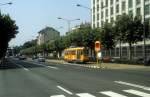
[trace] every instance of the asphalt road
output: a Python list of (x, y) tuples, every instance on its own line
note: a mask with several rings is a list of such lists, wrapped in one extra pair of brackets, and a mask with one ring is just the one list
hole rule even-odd
[(15, 59), (8, 59), (10, 60), (5, 63), (4, 67), (0, 69), (0, 97), (150, 97), (150, 71), (142, 69), (143, 70), (121, 70), (101, 69), (92, 69), (79, 66), (70, 65), (66, 64), (42, 63), (41, 63), (34, 61), (23, 61)]

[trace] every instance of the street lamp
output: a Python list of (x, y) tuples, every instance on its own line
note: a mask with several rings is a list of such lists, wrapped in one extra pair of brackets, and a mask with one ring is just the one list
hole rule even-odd
[(72, 20), (61, 18), (62, 17), (58, 17), (58, 19), (66, 21), (68, 24), (68, 32), (70, 32), (70, 26), (71, 22), (78, 20), (81, 20), (79, 19), (74, 19)]
[(9, 3), (0, 3), (0, 6), (7, 5), (12, 5), (12, 2), (7, 2)]
[(90, 11), (90, 18), (91, 20), (90, 19), (91, 25), (92, 28), (92, 9), (86, 6), (80, 4), (76, 4), (77, 7), (81, 7)]
[(146, 35), (145, 30), (145, 0), (143, 0), (144, 4), (143, 2), (143, 11), (144, 9), (143, 14), (143, 22), (144, 26), (143, 24), (144, 28), (143, 31), (144, 29), (143, 34), (143, 43), (144, 41), (143, 50), (144, 61), (144, 65), (146, 65), (146, 44), (145, 33)]
[(80, 4), (76, 4), (77, 7), (82, 7), (91, 11), (92, 11), (92, 9), (86, 6)]

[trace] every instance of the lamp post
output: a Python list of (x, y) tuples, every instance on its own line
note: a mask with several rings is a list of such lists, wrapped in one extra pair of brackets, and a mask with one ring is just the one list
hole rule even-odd
[(143, 47), (143, 51), (144, 61), (144, 65), (146, 65), (146, 41), (145, 37), (146, 39), (145, 34), (146, 34), (145, 31), (145, 0), (143, 0), (143, 11), (144, 9), (143, 14), (143, 25), (144, 23), (143, 27), (144, 25), (143, 32), (143, 43), (144, 41)]
[(78, 20), (81, 20), (79, 19), (75, 19), (71, 20), (59, 17), (57, 18), (65, 21), (68, 23), (68, 32), (70, 32), (70, 28), (71, 22)]
[(7, 5), (12, 5), (12, 2), (7, 2), (9, 3), (0, 3), (0, 6)]
[(81, 7), (90, 11), (90, 16), (91, 28), (92, 26), (92, 9), (86, 6), (80, 4), (76, 4), (77, 7)]

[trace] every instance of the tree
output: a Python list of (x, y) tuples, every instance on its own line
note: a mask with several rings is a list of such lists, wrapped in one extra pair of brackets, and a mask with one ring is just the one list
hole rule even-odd
[(15, 21), (11, 19), (9, 15), (5, 15), (0, 12), (0, 59), (5, 56), (8, 46), (9, 41), (13, 38), (15, 37), (15, 36), (18, 32), (18, 27), (15, 23)]
[(131, 52), (132, 45), (133, 43), (137, 43), (138, 41), (142, 40), (143, 31), (143, 27), (142, 20), (140, 16), (137, 16), (133, 17), (132, 15), (128, 15), (124, 14), (123, 15), (119, 17), (115, 24), (117, 39), (118, 39), (123, 42), (126, 43), (130, 44), (129, 45), (129, 58), (131, 61), (132, 57), (132, 50)]
[(28, 41), (24, 43), (22, 47), (23, 49), (33, 47), (31, 46), (36, 46), (37, 40), (36, 39), (34, 40)]
[(104, 48), (108, 50), (113, 49), (115, 46), (115, 37), (114, 30), (112, 29), (114, 29), (112, 25), (113, 24), (108, 23), (104, 23), (106, 24), (100, 29), (100, 34), (99, 32), (100, 36), (100, 40)]

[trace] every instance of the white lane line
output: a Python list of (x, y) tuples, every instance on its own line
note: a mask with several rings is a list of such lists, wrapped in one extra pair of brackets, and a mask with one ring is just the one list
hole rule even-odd
[(116, 83), (125, 85), (134, 87), (143, 89), (149, 91), (150, 91), (150, 87), (148, 87), (140, 85), (130, 83), (121, 81), (113, 81)]
[(133, 94), (138, 96), (145, 97), (150, 97), (150, 94), (143, 92), (131, 89), (127, 90), (122, 90), (125, 92)]
[(52, 95), (54, 96), (49, 96), (52, 97), (66, 97), (63, 95)]
[(94, 96), (88, 93), (80, 93), (75, 95), (78, 95), (76, 96), (83, 97), (97, 97), (95, 96)]
[(58, 86), (56, 87), (67, 93), (71, 95), (73, 95), (73, 93), (66, 89), (60, 86)]
[(24, 62), (36, 65), (46, 67), (45, 65), (37, 63), (26, 61), (24, 61)]
[(49, 67), (47, 68), (58, 69), (57, 67), (50, 66), (46, 66)]
[(127, 97), (127, 96), (119, 94), (120, 93), (116, 93), (111, 91), (105, 91), (103, 92), (99, 92), (102, 94), (106, 95), (110, 97)]
[(21, 65), (14, 62), (11, 63), (13, 63), (19, 67), (24, 69), (26, 71), (30, 71), (30, 70), (26, 68)]
[(54, 69), (58, 70), (57, 69), (59, 68), (52, 66), (47, 66), (42, 64), (30, 62), (27, 63), (29, 63), (40, 66), (46, 67)]
[(30, 70), (26, 68), (21, 65), (17, 64), (15, 65), (20, 66), (18, 67), (22, 68), (26, 71), (28, 71)]

